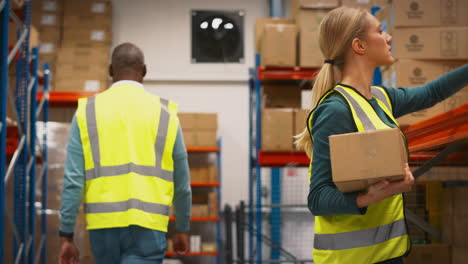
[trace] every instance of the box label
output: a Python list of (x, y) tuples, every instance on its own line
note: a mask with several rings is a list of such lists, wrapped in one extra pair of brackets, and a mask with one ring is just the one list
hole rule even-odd
[(424, 44), (420, 43), (419, 35), (413, 34), (411, 35), (410, 36), (408, 42), (405, 46), (408, 52), (421, 52), (424, 48)]
[(458, 39), (457, 32), (453, 31), (441, 31), (441, 54), (448, 57), (453, 56), (457, 56), (457, 45)]
[(101, 30), (93, 30), (90, 35), (90, 39), (94, 41), (104, 41), (105, 39), (105, 32)]
[(441, 7), (440, 5), (441, 22), (444, 24), (456, 24), (458, 19), (457, 18), (457, 0), (445, 0), (440, 2)]
[(57, 11), (57, 2), (55, 1), (47, 1), (43, 2), (42, 10), (43, 9), (45, 11)]
[(100, 89), (100, 82), (97, 80), (87, 80), (85, 81), (84, 90), (87, 91), (93, 91), (91, 92), (99, 91)]
[(49, 54), (54, 52), (55, 48), (55, 47), (54, 43), (41, 43), (39, 47), (39, 53), (42, 54)]
[(411, 2), (409, 6), (409, 10), (406, 12), (408, 20), (409, 19), (422, 19), (424, 15), (424, 11), (420, 10), (420, 6), (418, 2)]
[(42, 16), (41, 17), (41, 24), (44, 25), (56, 25), (56, 16), (54, 15), (44, 15)]
[(105, 13), (106, 8), (105, 3), (94, 3), (91, 7), (91, 12), (94, 13), (98, 13), (100, 14)]

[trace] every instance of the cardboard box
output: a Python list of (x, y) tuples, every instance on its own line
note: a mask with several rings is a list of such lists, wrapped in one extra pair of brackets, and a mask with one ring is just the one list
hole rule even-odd
[(468, 1), (464, 0), (414, 0), (410, 1), (394, 1), (393, 5), (392, 5), (394, 21), (396, 27), (433, 26), (431, 27), (440, 26), (468, 26), (468, 17), (466, 14), (466, 10), (468, 10)]
[(268, 84), (264, 84), (262, 88), (263, 97), (262, 99), (265, 104), (261, 107), (268, 108), (299, 108), (301, 104), (301, 88), (296, 85), (286, 85)]
[(386, 0), (341, 0), (342, 4), (342, 6), (353, 7), (358, 8), (369, 9), (374, 6), (384, 7), (389, 4), (387, 3), (390, 1)]
[(89, 14), (87, 15), (70, 15), (64, 16), (63, 23), (64, 28), (94, 28), (92, 27), (104, 28), (110, 31), (112, 28), (112, 17), (110, 16), (98, 16)]
[(54, 84), (53, 89), (55, 91), (91, 91), (95, 92), (105, 90), (108, 86), (108, 80), (107, 78), (105, 79), (57, 79)]
[(179, 120), (183, 130), (194, 130), (192, 129), (199, 130), (212, 130), (216, 131), (217, 129), (217, 113), (178, 113)]
[[(343, 192), (347, 192), (360, 191), (381, 180), (401, 180), (404, 176), (404, 168), (406, 161), (406, 154), (405, 147), (400, 129), (389, 129), (360, 132), (329, 136), (332, 173), (334, 182), (339, 190)], [(353, 156), (348, 154), (353, 152)]]
[(300, 9), (296, 16), (296, 22), (299, 28), (299, 66), (304, 67), (321, 67), (323, 63), (323, 57), (320, 50), (318, 38), (319, 38), (319, 27), (320, 23), (325, 16), (331, 9)]
[(57, 67), (56, 78), (57, 80), (64, 79), (71, 79), (75, 78), (82, 79), (106, 79), (108, 76), (108, 64), (101, 64), (85, 63), (81, 64), (77, 63), (71, 64), (64, 63), (60, 63)]
[(393, 35), (392, 49), (393, 49), (395, 58), (403, 59), (468, 59), (468, 27), (445, 27), (427, 28), (396, 28)]
[(290, 3), (291, 17), (295, 18), (296, 20), (298, 15), (301, 11), (301, 9), (332, 9), (338, 7), (340, 4), (340, 0), (291, 0)]
[(294, 116), (294, 135), (297, 135), (303, 131), (307, 124), (307, 119), (309, 115), (310, 111), (311, 110), (305, 109), (295, 109)]
[(214, 166), (210, 166), (209, 168), (208, 166), (208, 182), (213, 183), (215, 183), (219, 181), (218, 172), (218, 167)]
[(413, 245), (409, 256), (404, 258), (404, 264), (432, 264), (451, 263), (451, 249), (449, 245), (441, 244), (428, 244), (426, 245)]
[(32, 7), (33, 13), (40, 12), (46, 12), (59, 13), (63, 11), (63, 0), (35, 0), (33, 1), (32, 2)]
[(261, 39), (261, 64), (265, 66), (277, 66), (292, 67), (296, 65), (297, 27), (291, 24), (266, 24), (265, 26), (263, 35)]
[(217, 250), (217, 243), (213, 242), (203, 242), (201, 246), (202, 253), (203, 252), (216, 252)]
[(83, 0), (78, 1), (66, 1), (64, 5), (64, 12), (65, 16), (74, 15), (93, 15), (110, 16), (112, 13), (112, 7), (110, 1), (103, 1)]
[(264, 32), (264, 28), (266, 24), (294, 24), (294, 22), (292, 19), (280, 18), (259, 18), (256, 20), (255, 29), (255, 52), (259, 53), (260, 51), (260, 42)]
[(453, 246), (452, 249), (452, 264), (466, 264), (467, 258), (468, 260), (468, 244), (463, 247), (457, 247)]
[[(467, 63), (466, 61), (434, 61), (408, 60), (402, 59), (393, 65), (394, 72), (391, 73), (389, 82), (383, 82), (393, 87), (413, 87), (423, 85), (441, 76), (448, 71), (455, 69)], [(419, 122), (434, 116), (454, 109), (468, 102), (468, 87), (465, 87), (464, 89), (452, 96), (430, 108), (409, 114), (399, 118), (398, 118), (399, 125), (408, 125)], [(389, 78), (389, 75), (384, 74), (384, 79)]]
[(66, 46), (61, 48), (58, 55), (58, 63), (66, 63), (91, 64), (106, 65), (106, 69), (110, 63), (110, 52), (109, 48), (100, 45), (89, 47), (70, 47)]
[(94, 28), (90, 28), (68, 29), (64, 29), (63, 40), (63, 44), (66, 46), (73, 46), (77, 47), (84, 42), (88, 42), (94, 44), (101, 44), (109, 46), (112, 40), (111, 33), (108, 29), (95, 27)]
[(188, 147), (216, 147), (217, 145), (217, 134), (215, 130), (187, 130), (183, 132), (185, 144)]
[(32, 12), (32, 18), (31, 23), (35, 26), (41, 29), (46, 28), (55, 28), (57, 29), (61, 28), (63, 16), (59, 13), (41, 12), (36, 13)]
[(262, 151), (293, 151), (293, 113), (294, 113), (293, 109), (262, 109)]
[(218, 197), (216, 192), (210, 192), (208, 195), (208, 216), (211, 217), (217, 217), (218, 215), (218, 206), (219, 208), (218, 201)]

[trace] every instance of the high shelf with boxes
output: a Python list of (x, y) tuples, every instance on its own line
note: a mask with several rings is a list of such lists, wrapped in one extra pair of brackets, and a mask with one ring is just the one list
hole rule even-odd
[[(39, 102), (35, 100), (40, 81), (42, 81), (44, 94), (47, 94), (49, 86), (49, 65), (45, 64), (43, 68), (43, 76), (39, 78), (39, 57), (37, 47), (30, 49), (37, 44), (37, 33), (31, 26), (31, 1), (15, 1), (5, 0), (0, 3), (0, 25), (1, 29), (0, 40), (1, 45), (0, 56), (0, 92), (0, 127), (1, 131), (0, 143), (0, 210), (3, 214), (0, 218), (0, 263), (47, 263), (46, 258), (47, 228), (46, 222), (47, 188), (48, 145), (46, 132), (41, 134), (37, 130), (47, 127), (48, 107), (47, 95)], [(36, 120), (43, 118), (42, 127)]]
[[(221, 143), (217, 139), (217, 113), (179, 113), (178, 115), (183, 132), (185, 145), (187, 146), (188, 157), (190, 169), (190, 182), (192, 190), (192, 202), (190, 240), (190, 249), (187, 255), (194, 258), (185, 258), (188, 263), (221, 263), (221, 255), (222, 246), (221, 241), (220, 210), (221, 188)], [(171, 235), (175, 230), (174, 220), (174, 211), (171, 207), (171, 223), (169, 226), (168, 239)], [(169, 239), (166, 256), (171, 257), (175, 256), (171, 239)]]

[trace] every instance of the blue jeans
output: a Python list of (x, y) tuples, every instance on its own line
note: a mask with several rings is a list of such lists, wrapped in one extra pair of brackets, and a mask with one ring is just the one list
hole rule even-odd
[(89, 231), (91, 248), (93, 253), (96, 264), (146, 264), (161, 264), (164, 258), (166, 247), (166, 233), (137, 226), (130, 226), (128, 227), (118, 228), (98, 229)]

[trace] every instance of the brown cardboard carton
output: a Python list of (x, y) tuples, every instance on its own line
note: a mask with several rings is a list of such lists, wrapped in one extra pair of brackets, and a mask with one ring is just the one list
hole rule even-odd
[(183, 132), (185, 144), (188, 147), (216, 147), (217, 145), (217, 138), (216, 131), (212, 130), (186, 130)]
[(107, 66), (110, 62), (110, 57), (109, 53), (110, 51), (108, 47), (104, 47), (100, 45), (90, 47), (71, 47), (67, 46), (60, 48), (58, 56), (58, 63), (65, 63), (69, 64), (73, 63), (84, 64), (91, 64), (106, 65), (106, 69), (109, 66)]
[[(391, 75), (389, 85), (396, 88), (401, 87), (413, 87), (423, 85), (441, 76), (448, 71), (455, 69), (467, 63), (466, 61), (433, 61), (411, 60), (402, 59), (395, 63), (393, 69), (395, 70)], [(400, 125), (408, 125), (419, 122), (439, 114), (455, 109), (468, 101), (468, 86), (461, 90), (461, 91), (430, 108), (409, 114), (399, 118), (398, 121)]]
[(466, 16), (466, 10), (468, 10), (468, 1), (464, 0), (413, 0), (411, 1), (394, 1), (393, 5), (394, 21), (396, 27), (433, 26), (468, 26), (468, 16)]
[(386, 129), (382, 130), (368, 131), (329, 136), (332, 173), (334, 182), (340, 191), (345, 192), (360, 191), (381, 180), (398, 180), (403, 179), (406, 156), (405, 146), (399, 129)]
[(218, 215), (218, 197), (216, 192), (210, 192), (208, 195), (208, 206), (209, 212), (208, 216), (211, 217), (217, 217)]
[(300, 107), (301, 103), (301, 89), (299, 86), (289, 85), (285, 85), (265, 84), (262, 89), (263, 95), (263, 102), (265, 103), (264, 108), (296, 108)]
[(320, 67), (323, 63), (324, 58), (321, 53), (318, 40), (319, 36), (319, 25), (321, 21), (330, 10), (331, 9), (300, 9), (296, 16), (296, 22), (299, 28), (299, 66), (304, 67)]
[(218, 172), (218, 167), (214, 166), (210, 166), (209, 168), (208, 166), (208, 182), (213, 183), (215, 183), (219, 181)]
[(42, 12), (33, 13), (35, 12), (32, 13), (31, 23), (35, 26), (41, 29), (46, 28), (54, 28), (58, 30), (60, 29), (62, 22), (63, 17), (60, 13)]
[(63, 1), (61, 0), (36, 0), (32, 1), (32, 7), (33, 13), (40, 12), (49, 12), (60, 13), (63, 9)]
[(468, 59), (468, 27), (439, 27), (433, 28), (426, 27), (422, 28), (396, 28), (393, 35), (393, 41), (394, 57), (401, 59)]
[(303, 131), (306, 126), (308, 117), (310, 112), (310, 110), (306, 109), (295, 109), (294, 115), (294, 135), (297, 135)]
[(110, 45), (111, 41), (111, 33), (108, 29), (104, 28), (93, 27), (93, 28), (66, 29), (64, 29), (63, 42), (64, 45), (75, 46), (75, 48), (79, 44), (85, 41), (93, 44), (97, 44)]
[(341, 0), (343, 6), (359, 8), (369, 9), (374, 6), (377, 6), (384, 7), (389, 4), (387, 3), (390, 1), (386, 0)]
[(98, 16), (89, 14), (87, 15), (70, 15), (64, 16), (63, 20), (63, 24), (64, 28), (91, 28), (95, 27), (102, 28), (106, 29), (110, 31), (112, 28), (112, 17), (110, 16)]
[(101, 91), (107, 88), (108, 86), (108, 79), (106, 78), (104, 79), (60, 79), (62, 80), (57, 79), (55, 82), (55, 86), (53, 88), (54, 91), (90, 91), (94, 92)]
[(56, 80), (65, 79), (71, 79), (75, 78), (82, 79), (103, 79), (107, 78), (108, 74), (108, 64), (104, 64), (82, 63), (83, 64), (76, 63), (72, 64), (64, 63), (60, 63), (58, 66), (56, 76)]
[(256, 20), (255, 29), (255, 50), (256, 52), (260, 52), (260, 42), (264, 32), (264, 28), (266, 24), (294, 24), (294, 22), (292, 19), (280, 18), (259, 18)]
[(72, 15), (93, 15), (110, 16), (112, 13), (112, 7), (110, 1), (103, 1), (83, 0), (78, 1), (66, 1), (64, 5), (64, 12), (65, 16)]
[(452, 249), (452, 264), (465, 264), (468, 258), (468, 244), (463, 247), (459, 247), (453, 246)]
[(262, 112), (262, 151), (291, 151), (293, 148), (293, 109), (264, 109)]
[(449, 245), (441, 244), (428, 244), (426, 245), (413, 245), (409, 256), (404, 258), (404, 264), (432, 264), (451, 263), (451, 250)]
[(216, 131), (217, 129), (217, 114), (215, 113), (178, 113), (179, 120), (183, 130), (185, 131), (188, 130), (212, 130)]
[(332, 9), (337, 7), (341, 4), (339, 0), (291, 0), (291, 4), (290, 8), (291, 12), (291, 17), (297, 19), (298, 14), (302, 11), (300, 10), (309, 9)]
[(297, 27), (292, 24), (266, 24), (265, 26), (263, 35), (261, 39), (261, 64), (265, 66), (288, 66), (292, 67), (296, 65)]

